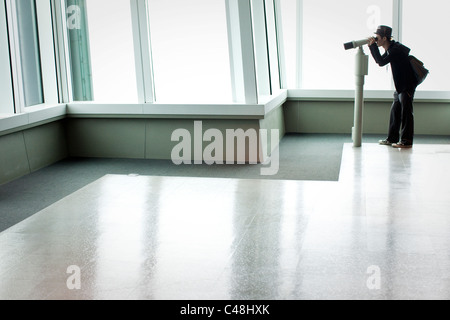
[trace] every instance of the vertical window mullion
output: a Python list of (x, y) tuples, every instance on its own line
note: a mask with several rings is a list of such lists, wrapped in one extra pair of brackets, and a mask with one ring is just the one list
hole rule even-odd
[(286, 68), (285, 56), (284, 41), (284, 37), (283, 33), (282, 22), (281, 5), (280, 0), (274, 0), (274, 5), (275, 23), (277, 42), (279, 73), (280, 89), (287, 89), (288, 87), (287, 83)]
[(268, 45), (269, 69), (269, 75), (271, 83), (271, 94), (281, 89), (280, 76), (279, 64), (279, 60), (278, 39), (276, 29), (277, 28), (275, 12), (275, 5), (274, 0), (265, 0), (266, 23), (267, 41)]
[(59, 96), (56, 63), (55, 38), (55, 31), (53, 26), (52, 7), (51, 1), (35, 1), (36, 5), (36, 13), (39, 50), (41, 65), (41, 75), (42, 81), (43, 103), (52, 104), (57, 104), (59, 101)]
[(251, 0), (252, 19), (253, 25), (254, 48), (255, 52), (256, 72), (257, 77), (258, 93), (263, 96), (271, 94), (270, 79), (269, 69), (268, 50), (265, 10), (264, 0)]
[(156, 101), (154, 82), (153, 63), (151, 43), (150, 28), (148, 10), (148, 0), (131, 0), (131, 7), (133, 28), (134, 46), (136, 66), (136, 70), (138, 93), (138, 99), (139, 103), (152, 103)]
[(68, 36), (67, 31), (68, 27), (67, 22), (67, 15), (65, 3), (65, 0), (56, 0), (52, 2), (53, 19), (56, 62), (59, 103), (68, 103), (73, 100), (72, 89), (72, 85), (70, 65), (70, 58), (68, 42)]
[[(402, 42), (402, 24), (403, 0), (393, 0), (393, 23), (392, 27), (393, 31), (393, 36), (396, 41)], [(395, 85), (393, 80), (392, 78), (391, 85), (391, 90), (395, 90)]]
[(402, 20), (403, 10), (403, 0), (393, 0), (393, 7), (394, 5), (393, 12), (393, 27), (392, 25), (393, 31), (393, 35), (396, 40), (400, 42), (402, 42), (402, 30), (403, 24)]
[(267, 31), (268, 52), (269, 60), (269, 71), (271, 82), (271, 87), (272, 93), (281, 89), (280, 68), (279, 42), (277, 31), (276, 8), (274, 0), (265, 0)]
[(250, 0), (227, 0), (227, 19), (229, 34), (230, 60), (232, 64), (232, 77), (235, 102), (249, 104), (258, 104), (258, 96), (255, 61), (251, 9)]

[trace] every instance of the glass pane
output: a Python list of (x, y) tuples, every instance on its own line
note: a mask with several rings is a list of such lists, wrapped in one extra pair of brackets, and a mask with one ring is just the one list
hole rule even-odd
[(266, 27), (266, 16), (264, 0), (251, 0), (252, 25), (253, 31), (254, 53), (256, 69), (256, 73), (258, 93), (260, 96), (269, 95), (271, 94), (269, 69), (268, 50)]
[[(298, 11), (297, 5), (302, 2), (295, 0), (281, 0), (281, 7), (283, 23), (283, 29), (286, 67), (288, 74), (288, 88), (298, 87), (296, 72), (302, 72), (301, 89), (327, 89), (336, 90), (345, 89), (349, 90), (354, 89), (354, 63), (356, 51), (352, 50), (344, 51), (343, 43), (358, 40), (372, 36), (378, 25), (383, 24), (392, 25), (393, 7), (393, 0), (344, 0), (340, 1), (330, 0), (303, 0), (301, 23), (302, 27), (301, 60), (301, 65), (298, 69), (297, 54), (297, 17), (294, 12)], [(386, 68), (380, 68), (370, 57), (370, 68), (369, 75), (366, 79), (366, 89), (382, 90), (392, 88), (391, 71)], [(366, 54), (371, 55), (369, 50), (366, 46), (364, 50)]]
[(24, 90), (25, 104), (26, 107), (44, 103), (41, 70), (41, 65), (39, 47), (38, 29), (36, 13), (36, 5), (34, 0), (22, 0), (16, 2), (18, 26), (18, 38), (20, 49), (20, 60), (22, 68), (22, 74)]
[(268, 96), (280, 89), (280, 84), (278, 58), (278, 48), (276, 28), (274, 3), (273, 1), (257, 0), (251, 0), (254, 46), (254, 53), (256, 64), (256, 68), (258, 92), (259, 96)]
[(149, 0), (149, 13), (155, 83), (156, 102), (190, 102), (194, 103), (225, 102), (232, 102), (231, 81), (225, 0)]
[(67, 20), (67, 29), (69, 42), (68, 44), (70, 56), (72, 83), (73, 101), (89, 101), (93, 100), (92, 73), (89, 44), (89, 34), (87, 24), (86, 0), (66, 0)]
[(92, 74), (93, 97), (95, 102), (134, 103), (138, 101), (136, 73), (130, 0), (86, 0), (87, 16), (87, 22), (89, 33), (89, 43)]
[(272, 93), (276, 92), (281, 88), (280, 79), (279, 61), (278, 42), (277, 27), (276, 22), (275, 9), (275, 5), (273, 1), (265, 1), (266, 10), (267, 32), (269, 63), (271, 85)]
[(0, 4), (0, 119), (2, 116), (2, 114), (10, 114), (14, 113), (14, 109), (12, 93), (12, 83), (10, 62), (9, 53), (8, 37), (7, 33), (6, 16), (5, 5), (3, 1)]
[(300, 31), (297, 27), (297, 8), (298, 0), (281, 0), (279, 8), (278, 8), (281, 12), (282, 20), (277, 23), (281, 24), (282, 38), (280, 39), (284, 54), (280, 58), (285, 64), (284, 76), (286, 80), (286, 84), (284, 89), (300, 88), (297, 82), (297, 66), (298, 68), (297, 59), (297, 36)]
[(430, 73), (426, 80), (418, 88), (418, 90), (443, 91), (450, 91), (450, 84), (448, 80), (448, 75), (450, 72), (450, 64), (448, 63), (446, 53), (441, 49), (433, 48), (430, 44), (440, 43), (442, 35), (439, 31), (450, 29), (450, 22), (448, 19), (448, 13), (450, 9), (450, 2), (447, 0), (431, 0), (427, 1), (409, 0), (403, 2), (403, 33), (402, 42), (412, 50), (411, 54), (423, 61)]

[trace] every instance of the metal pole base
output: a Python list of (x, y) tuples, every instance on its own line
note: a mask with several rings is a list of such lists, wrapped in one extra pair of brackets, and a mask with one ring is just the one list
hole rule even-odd
[(368, 67), (369, 57), (363, 51), (362, 47), (359, 47), (356, 56), (356, 62), (355, 71), (356, 79), (355, 102), (354, 122), (354, 126), (352, 129), (352, 138), (354, 143), (354, 147), (358, 148), (362, 146), (363, 120), (364, 94), (364, 78), (368, 73)]

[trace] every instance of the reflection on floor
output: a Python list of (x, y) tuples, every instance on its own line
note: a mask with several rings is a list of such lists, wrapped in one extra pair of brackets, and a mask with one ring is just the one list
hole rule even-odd
[(411, 150), (399, 150), (374, 144), (364, 144), (361, 149), (345, 143), (339, 182), (288, 181), (148, 176), (107, 175), (5, 231), (0, 234), (0, 299), (96, 299), (211, 300), (384, 299), (450, 299), (450, 145), (417, 145)]
[[(53, 204), (89, 184), (108, 174), (127, 175), (131, 173), (146, 176), (155, 176), (219, 178), (283, 180), (330, 181), (338, 181), (344, 143), (351, 141), (351, 137), (347, 135), (323, 134), (287, 134), (280, 144), (278, 166), (272, 160), (270, 166), (266, 164), (228, 165), (175, 165), (171, 160), (98, 158), (68, 158), (18, 179), (4, 185), (0, 185), (0, 232), (5, 230)], [(433, 136), (422, 137), (418, 135), (421, 144), (433, 141), (445, 141), (445, 137)], [(262, 169), (279, 168), (277, 174), (271, 175), (261, 175)], [(375, 138), (370, 136), (365, 136), (365, 140), (370, 140)]]

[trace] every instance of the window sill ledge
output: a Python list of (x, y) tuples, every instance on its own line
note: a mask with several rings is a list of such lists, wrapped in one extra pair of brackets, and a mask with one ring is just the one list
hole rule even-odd
[[(336, 101), (353, 102), (355, 98), (355, 90), (341, 90), (337, 91), (333, 90), (314, 90), (292, 89), (288, 91), (288, 100), (293, 101)], [(420, 103), (450, 103), (450, 92), (428, 91), (417, 91), (415, 97), (414, 101)], [(392, 102), (394, 90), (364, 90), (364, 101), (369, 102)]]
[(278, 107), (284, 104), (287, 99), (287, 91), (285, 90), (273, 96), (262, 98), (260, 104), (163, 104), (159, 103), (151, 104), (118, 104), (96, 103), (92, 102), (88, 103), (71, 103), (67, 105), (67, 113), (68, 117), (94, 117), (115, 118), (119, 117), (134, 118), (196, 118), (221, 119), (264, 119), (265, 116)]
[(0, 135), (4, 135), (8, 134), (42, 124), (54, 121), (60, 119), (65, 118), (66, 114), (66, 104), (58, 104), (56, 105), (41, 105), (27, 108), (25, 112), (20, 114), (0, 114)]
[(26, 108), (26, 112), (19, 114), (0, 114), (0, 136), (9, 134), (68, 117), (73, 118), (141, 118), (196, 119), (262, 119), (272, 111), (283, 105), (287, 98), (287, 90), (284, 90), (275, 95), (261, 99), (261, 103), (253, 105), (241, 104), (104, 104), (87, 102), (52, 105), (42, 105)]

